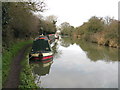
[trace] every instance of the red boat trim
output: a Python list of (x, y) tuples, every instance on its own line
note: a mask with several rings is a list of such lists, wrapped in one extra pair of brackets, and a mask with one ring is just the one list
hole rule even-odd
[(54, 56), (46, 56), (48, 57), (43, 57), (42, 60), (49, 59), (53, 57)]
[(47, 39), (45, 38), (38, 38), (41, 39)]

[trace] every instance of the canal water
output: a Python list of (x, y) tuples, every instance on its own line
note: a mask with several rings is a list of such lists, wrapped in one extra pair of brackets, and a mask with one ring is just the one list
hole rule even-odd
[(36, 82), (40, 87), (47, 88), (118, 88), (118, 54), (117, 49), (103, 46), (100, 46), (96, 44), (90, 43), (76, 39), (72, 39), (65, 37), (67, 38), (63, 38), (57, 42), (53, 48), (55, 54), (54, 55), (53, 63), (50, 63), (42, 65), (38, 64), (38, 67), (36, 63), (33, 69), (33, 73), (35, 74), (36, 78)]

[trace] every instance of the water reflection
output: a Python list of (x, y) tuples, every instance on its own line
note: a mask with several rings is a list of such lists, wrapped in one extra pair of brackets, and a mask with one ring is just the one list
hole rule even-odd
[(61, 51), (58, 50), (59, 47), (58, 43), (59, 45), (59, 40), (57, 38), (57, 40), (53, 47), (52, 47), (54, 55), (54, 58), (59, 58), (61, 54)]
[(40, 76), (46, 76), (44, 75), (49, 74), (50, 70), (50, 69), (52, 62), (50, 63), (44, 64), (40, 62), (38, 63), (34, 63), (34, 66), (32, 62), (33, 68), (33, 74), (35, 75), (36, 74)]
[[(95, 45), (97, 44), (90, 43), (76, 39), (64, 38), (62, 40), (57, 43), (54, 49), (56, 53), (54, 55), (54, 60), (53, 58), (54, 63), (52, 64), (52, 68), (50, 65), (50, 73), (46, 70), (45, 72), (49, 73), (49, 75), (45, 75), (44, 73), (42, 74), (38, 73), (37, 72), (38, 76), (37, 80), (39, 80), (39, 75), (40, 77), (41, 76), (40, 78), (41, 83), (37, 85), (41, 86), (39, 87), (50, 88), (117, 88), (118, 86), (118, 68), (117, 49), (101, 46)], [(40, 70), (40, 68), (36, 68), (37, 70), (35, 71), (42, 71), (42, 66)], [(40, 75), (42, 75), (44, 74), (44, 76), (42, 76)]]
[(32, 71), (33, 75), (37, 78), (36, 79), (35, 83), (40, 86), (41, 84), (40, 77), (43, 76), (47, 76), (45, 75), (49, 74), (51, 65), (52, 65), (53, 61), (52, 61), (48, 63), (36, 62), (30, 62), (32, 61), (29, 62), (31, 67), (32, 67)]
[(80, 46), (81, 49), (86, 52), (86, 53), (88, 57), (88, 59), (89, 57), (91, 61), (94, 61), (103, 60), (107, 62), (112, 61), (118, 61), (118, 50), (115, 48), (108, 47), (102, 46), (92, 43), (88, 42), (78, 39), (74, 39), (70, 38), (71, 39), (67, 38), (63, 38), (63, 41), (61, 42), (62, 44), (60, 45), (64, 46), (65, 45), (62, 43), (67, 42), (64, 44), (69, 43), (67, 44), (72, 45), (75, 43)]
[[(33, 74), (36, 78), (35, 82), (38, 86), (43, 87), (41, 85), (42, 83), (40, 79), (42, 78), (40, 77), (43, 77), (49, 74), (50, 73), (50, 69), (53, 62), (53, 61), (47, 63), (43, 63), (38, 61), (30, 61), (29, 63), (32, 69), (32, 72)], [(58, 46), (57, 48), (58, 43), (57, 45), (58, 40), (57, 39), (54, 41), (56, 42), (51, 45), (53, 50), (54, 55), (52, 56), (57, 57), (55, 56), (59, 57)]]

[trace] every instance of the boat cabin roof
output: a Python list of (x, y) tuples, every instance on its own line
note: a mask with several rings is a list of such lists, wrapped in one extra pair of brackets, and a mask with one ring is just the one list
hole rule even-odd
[(38, 39), (34, 41), (32, 47), (33, 51), (51, 51), (50, 44), (49, 46), (48, 40), (44, 39)]

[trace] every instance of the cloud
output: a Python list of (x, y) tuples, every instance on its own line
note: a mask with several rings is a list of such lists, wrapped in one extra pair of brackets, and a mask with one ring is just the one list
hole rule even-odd
[(45, 16), (53, 14), (57, 16), (58, 16), (58, 20), (57, 25), (61, 24), (61, 23), (66, 21), (70, 23), (70, 24), (74, 26), (78, 26), (82, 24), (84, 22), (85, 22), (91, 17), (95, 15), (95, 16), (102, 17), (108, 16), (115, 17), (117, 20), (118, 16), (118, 1), (120, 0), (98, 0), (100, 1), (96, 0), (47, 0), (47, 3), (49, 10), (44, 13)]

